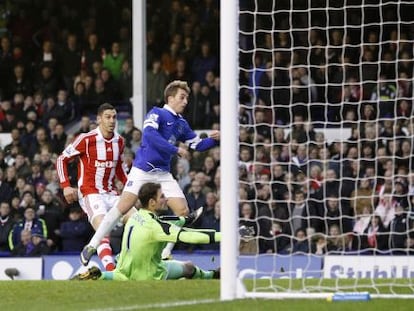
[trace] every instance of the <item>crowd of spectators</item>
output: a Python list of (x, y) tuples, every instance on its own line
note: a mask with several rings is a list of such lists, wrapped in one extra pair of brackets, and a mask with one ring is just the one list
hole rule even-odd
[[(19, 256), (32, 256), (52, 252), (78, 252), (90, 238), (92, 230), (78, 204), (67, 205), (59, 185), (55, 165), (56, 158), (75, 137), (96, 127), (95, 118), (97, 107), (104, 102), (110, 102), (119, 111), (125, 112), (122, 129), (128, 147), (125, 153), (127, 170), (131, 167), (133, 158), (141, 140), (141, 130), (135, 126), (131, 116), (132, 76), (131, 60), (132, 54), (132, 2), (128, 0), (114, 1), (89, 1), (75, 2), (66, 0), (28, 1), (0, 1), (0, 133), (10, 133), (11, 143), (4, 146), (0, 151), (0, 251)], [(162, 104), (164, 87), (172, 80), (179, 79), (186, 80), (192, 88), (192, 108), (187, 111), (187, 116), (198, 129), (218, 127), (219, 82), (218, 41), (219, 13), (216, 1), (205, 0), (201, 3), (197, 1), (169, 1), (147, 2), (147, 89), (148, 99), (147, 108)], [(123, 226), (112, 231), (113, 250), (119, 250)], [(76, 163), (71, 163), (70, 175), (73, 185), (77, 183)], [(75, 124), (80, 124), (73, 135), (66, 131)]]
[[(55, 167), (56, 158), (77, 134), (89, 131), (95, 126), (94, 117), (98, 106), (104, 102), (111, 102), (117, 109), (131, 112), (129, 100), (132, 94), (131, 51), (131, 1), (104, 1), (100, 2), (90, 1), (75, 2), (69, 1), (24, 1), (1, 1), (0, 9), (0, 133), (10, 133), (11, 141), (0, 150), (0, 251), (16, 256), (34, 256), (59, 251), (79, 251), (90, 237), (92, 230), (78, 204), (68, 205), (62, 195)], [(68, 134), (66, 130), (81, 118), (80, 126), (74, 135)], [(74, 185), (77, 181), (76, 162), (71, 165), (71, 177)]]
[[(311, 253), (341, 252), (346, 251), (414, 253), (414, 176), (413, 148), (414, 138), (413, 97), (413, 36), (414, 20), (407, 7), (390, 4), (387, 8), (379, 6), (362, 6), (356, 2), (346, 10), (326, 9), (324, 1), (294, 2), (281, 0), (276, 3), (241, 1), (242, 12), (253, 11), (258, 14), (245, 13), (241, 15), (240, 84), (240, 185), (241, 213), (240, 230), (243, 252)], [(337, 135), (333, 141), (326, 137), (327, 128), (338, 128)], [(342, 128), (351, 128), (351, 135), (343, 137)]]
[[(388, 10), (381, 7), (356, 5), (346, 10), (337, 10), (333, 7), (326, 12), (324, 3), (313, 1), (310, 8), (300, 2), (294, 4), (287, 1), (280, 1), (272, 8), (270, 3), (260, 3), (256, 9), (253, 1), (242, 1), (243, 10), (255, 9), (262, 13), (273, 10), (275, 14), (243, 14), (241, 18), (241, 46), (240, 61), (242, 69), (240, 98), (243, 104), (249, 106), (253, 103), (268, 112), (266, 120), (273, 124), (288, 125), (293, 121), (293, 115), (300, 114), (313, 121), (328, 122), (333, 126), (338, 126), (344, 121), (351, 123), (360, 120), (379, 118), (409, 117), (412, 113), (412, 95), (413, 59), (412, 40), (413, 18), (411, 14), (404, 12), (405, 6), (390, 5)], [(288, 10), (296, 10), (294, 18), (289, 19)], [(309, 9), (309, 15), (304, 9)]]

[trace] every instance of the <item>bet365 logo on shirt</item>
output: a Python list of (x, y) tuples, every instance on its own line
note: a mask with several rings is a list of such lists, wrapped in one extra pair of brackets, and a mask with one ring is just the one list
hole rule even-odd
[(103, 161), (95, 160), (95, 167), (100, 168), (111, 168), (115, 166), (115, 165), (114, 161)]

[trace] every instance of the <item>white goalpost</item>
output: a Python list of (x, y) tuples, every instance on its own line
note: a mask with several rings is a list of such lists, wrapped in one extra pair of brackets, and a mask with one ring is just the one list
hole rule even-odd
[(221, 117), (221, 225), (222, 239), (220, 251), (221, 271), (221, 300), (244, 298), (367, 300), (374, 298), (414, 299), (414, 13), (414, 2), (407, 0), (340, 0), (336, 1), (300, 0), (225, 0), (220, 5)]
[(236, 242), (238, 238), (238, 177), (237, 173), (238, 169), (237, 165), (238, 161), (238, 124), (237, 120), (238, 110), (238, 9), (238, 0), (231, 0), (227, 1), (221, 1), (221, 28), (220, 42), (221, 48), (221, 87), (220, 102), (227, 104), (221, 106), (221, 117), (220, 122), (222, 127), (221, 136), (220, 160), (221, 174), (221, 193), (220, 197), (222, 206), (227, 206), (229, 209), (222, 210), (221, 219), (221, 225), (222, 239), (220, 249), (220, 253), (226, 255), (221, 257), (221, 271), (223, 271), (221, 278), (220, 296), (222, 300), (229, 300), (234, 299), (237, 295), (237, 266), (238, 246)]

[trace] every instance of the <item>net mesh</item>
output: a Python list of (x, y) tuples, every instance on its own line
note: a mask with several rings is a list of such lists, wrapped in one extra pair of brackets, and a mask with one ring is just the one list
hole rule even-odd
[[(310, 0), (306, 1), (281, 0), (275, 1), (240, 0), (239, 15), (239, 99), (240, 151), (239, 174), (240, 196), (240, 255), (246, 255), (245, 271), (251, 273), (256, 281), (260, 278), (299, 278), (301, 290), (339, 289), (340, 279), (349, 279), (341, 286), (347, 289), (373, 288), (379, 293), (381, 287), (387, 287), (391, 293), (402, 284), (412, 295), (414, 270), (414, 239), (413, 212), (414, 178), (413, 145), (414, 123), (412, 107), (413, 102), (413, 60), (414, 6), (411, 1)], [(272, 281), (269, 287), (277, 291), (294, 288), (292, 280), (280, 284)], [(307, 284), (309, 278), (332, 278), (326, 287), (322, 280)], [(406, 282), (396, 282), (396, 278), (406, 278)], [(380, 283), (379, 278), (388, 279)]]

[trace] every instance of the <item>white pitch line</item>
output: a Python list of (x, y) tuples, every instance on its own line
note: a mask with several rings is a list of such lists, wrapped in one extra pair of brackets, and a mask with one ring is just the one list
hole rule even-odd
[(120, 311), (135, 310), (146, 309), (161, 308), (165, 308), (181, 306), (200, 304), (217, 302), (220, 300), (216, 299), (206, 299), (204, 300), (199, 300), (183, 301), (164, 303), (151, 304), (143, 305), (133, 305), (127, 306), (113, 307), (107, 308), (91, 309), (86, 310), (88, 311)]

